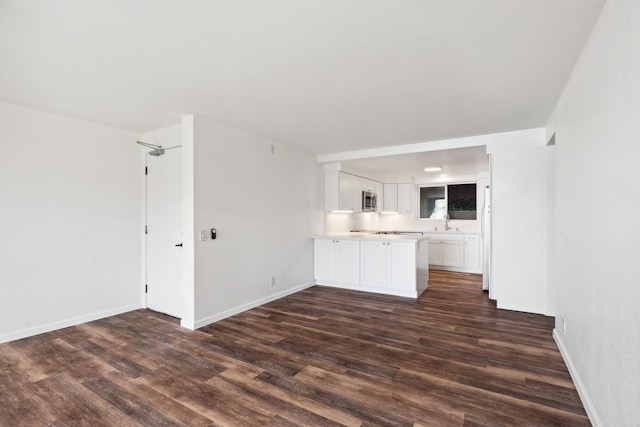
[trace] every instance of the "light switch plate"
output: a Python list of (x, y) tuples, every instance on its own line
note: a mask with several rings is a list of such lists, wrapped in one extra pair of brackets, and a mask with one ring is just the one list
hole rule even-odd
[(205, 229), (200, 231), (200, 241), (206, 241), (208, 237), (209, 230)]

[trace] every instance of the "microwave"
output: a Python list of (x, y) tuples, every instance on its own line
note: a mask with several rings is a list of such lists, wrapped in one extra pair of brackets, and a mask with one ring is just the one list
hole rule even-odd
[(362, 212), (375, 212), (377, 209), (377, 194), (373, 192), (367, 191), (362, 191)]

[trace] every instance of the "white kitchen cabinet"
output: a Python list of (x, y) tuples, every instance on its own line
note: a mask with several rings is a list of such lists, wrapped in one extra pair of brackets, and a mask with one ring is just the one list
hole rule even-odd
[(359, 270), (360, 254), (360, 244), (358, 240), (340, 239), (322, 239), (316, 238), (314, 241), (314, 278), (319, 281), (337, 282), (354, 285), (360, 284)]
[(428, 252), (428, 240), (383, 239), (379, 238), (346, 238), (318, 236), (314, 238), (314, 277), (319, 285), (387, 294), (412, 298), (416, 298), (427, 289), (429, 273)]
[(458, 271), (474, 273), (482, 273), (482, 263), (481, 238), (479, 234), (472, 233), (467, 234), (430, 233), (429, 235), (429, 263), (431, 267), (454, 271)]
[(416, 246), (414, 243), (400, 242), (393, 242), (388, 245), (388, 262), (389, 270), (388, 275), (387, 288), (405, 290), (415, 290), (416, 286), (416, 273), (417, 269), (416, 262)]
[(411, 184), (398, 184), (397, 196), (398, 202), (398, 206), (397, 211), (401, 213), (408, 213), (413, 211), (413, 199), (414, 201), (413, 192), (414, 186)]
[(463, 242), (459, 241), (445, 241), (443, 248), (443, 260), (442, 264), (445, 266), (456, 267), (462, 267), (464, 264), (464, 257)]
[(387, 248), (388, 242), (382, 241), (372, 240), (370, 241), (361, 241), (361, 257), (360, 262), (361, 276), (361, 285), (386, 288), (388, 267), (387, 258)]
[(364, 191), (375, 192), (376, 188), (375, 181), (369, 179), (363, 178), (362, 179), (362, 189), (360, 190)]
[(362, 186), (363, 179), (357, 176), (337, 171), (325, 172), (325, 210), (330, 211), (344, 211), (361, 212), (362, 208)]
[(386, 288), (404, 290), (408, 291), (416, 289), (416, 244), (412, 242), (393, 242), (372, 240), (372, 241), (361, 241), (361, 259), (360, 263), (361, 273), (361, 285), (368, 287)]
[(459, 234), (445, 235), (447, 234), (430, 234), (429, 245), (429, 264), (435, 266), (464, 267), (463, 235)]
[(382, 207), (383, 212), (398, 212), (398, 184), (389, 184), (385, 183), (383, 186), (383, 191), (384, 197)]
[(429, 260), (429, 264), (437, 266), (442, 265), (443, 261), (443, 245), (441, 241), (437, 240), (433, 237), (429, 241), (428, 245), (429, 249), (428, 252)]
[(341, 172), (340, 173), (340, 196), (341, 206), (345, 206), (343, 210), (350, 210), (354, 212), (362, 212), (362, 187), (363, 179), (360, 177)]
[(336, 248), (334, 239), (314, 239), (314, 278), (319, 281), (326, 280), (335, 280), (336, 273)]
[(473, 269), (477, 270), (481, 268), (480, 235), (465, 235), (464, 242), (464, 267), (469, 269)]
[(375, 184), (375, 192), (377, 196), (377, 205), (376, 209), (378, 213), (379, 212), (383, 210), (384, 202), (384, 184), (376, 181)]
[(387, 212), (392, 212), (407, 213), (413, 211), (413, 184), (389, 184), (385, 183), (383, 186), (384, 202), (382, 211)]

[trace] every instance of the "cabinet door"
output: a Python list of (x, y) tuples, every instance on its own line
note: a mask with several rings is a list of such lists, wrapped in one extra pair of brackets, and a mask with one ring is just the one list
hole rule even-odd
[(414, 211), (412, 210), (413, 205), (412, 201), (413, 199), (412, 194), (413, 184), (398, 184), (398, 212), (405, 213)]
[(382, 287), (386, 287), (387, 279), (387, 243), (380, 241), (361, 241), (361, 260), (360, 264), (361, 272), (361, 283), (363, 286)]
[(340, 191), (339, 190), (340, 200), (340, 210), (350, 210), (354, 212), (361, 212), (362, 208), (362, 178), (341, 172), (339, 173), (340, 179), (339, 185)]
[(383, 184), (383, 191), (384, 195), (382, 209), (383, 212), (398, 212), (398, 184)]
[(481, 264), (480, 247), (479, 236), (465, 236), (464, 255), (464, 264), (465, 268), (480, 269)]
[(406, 290), (416, 290), (416, 244), (409, 242), (392, 242), (388, 245), (388, 266), (389, 270), (387, 287), (390, 288)]
[(337, 253), (336, 282), (358, 285), (360, 282), (360, 241), (356, 240), (340, 240), (334, 244), (337, 248)]
[(337, 246), (332, 239), (314, 239), (314, 279), (319, 280), (334, 281), (336, 276), (336, 248)]
[(463, 258), (464, 254), (463, 249), (463, 241), (445, 241), (443, 245), (443, 256), (442, 265), (447, 266), (458, 267), (462, 267), (464, 264)]
[(351, 175), (340, 172), (339, 175), (339, 210), (354, 210), (353, 201), (353, 197), (351, 189), (352, 183)]
[(375, 182), (372, 180), (366, 179), (362, 179), (362, 191), (366, 191), (375, 192)]
[(429, 241), (428, 246), (428, 257), (430, 265), (443, 265), (443, 246), (442, 242), (438, 241)]
[(362, 202), (363, 180), (361, 177), (351, 175), (351, 200), (352, 210), (355, 212), (362, 212)]

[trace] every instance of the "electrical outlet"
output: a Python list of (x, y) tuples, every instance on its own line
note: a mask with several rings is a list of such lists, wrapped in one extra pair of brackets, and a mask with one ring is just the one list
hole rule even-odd
[(276, 281), (275, 277), (271, 277), (270, 280), (270, 287), (275, 287)]

